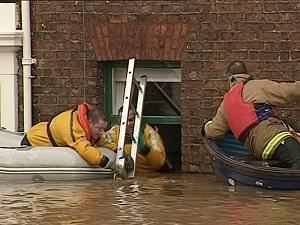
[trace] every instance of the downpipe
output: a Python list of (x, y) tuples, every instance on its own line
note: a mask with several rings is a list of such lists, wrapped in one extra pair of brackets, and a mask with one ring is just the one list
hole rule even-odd
[(36, 62), (31, 57), (31, 39), (30, 16), (30, 0), (22, 0), (21, 3), (22, 26), (23, 34), (23, 57), (22, 61), (23, 69), (23, 95), (24, 99), (23, 103), (24, 107), (24, 132), (28, 131), (31, 128), (32, 124), (32, 99), (31, 80), (34, 76), (31, 76), (31, 65)]

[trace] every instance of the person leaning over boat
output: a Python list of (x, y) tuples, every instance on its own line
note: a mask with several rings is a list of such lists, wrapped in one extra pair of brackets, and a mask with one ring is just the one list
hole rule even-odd
[[(158, 132), (148, 124), (141, 123), (139, 138), (139, 143), (137, 152), (136, 165), (136, 170), (137, 174), (148, 172), (152, 172), (169, 169), (170, 165), (166, 159), (166, 154), (165, 147), (161, 138)], [(110, 149), (116, 152), (117, 150), (118, 141), (120, 129), (120, 125), (114, 125), (103, 135), (99, 143), (102, 146)], [(128, 119), (126, 132), (125, 145), (124, 149), (126, 154), (128, 155), (130, 154), (131, 146), (134, 124), (134, 120), (135, 116), (134, 112), (131, 108), (128, 113)], [(119, 116), (122, 112), (122, 106), (119, 110)]]
[(227, 66), (226, 74), (229, 78), (230, 90), (224, 96), (224, 98), (219, 107), (215, 116), (212, 120), (205, 123), (202, 127), (202, 134), (209, 138), (216, 138), (221, 137), (230, 130), (231, 130), (235, 137), (243, 143), (247, 147), (254, 152), (255, 156), (259, 159), (268, 160), (272, 159), (281, 161), (289, 167), (296, 169), (300, 169), (300, 145), (297, 141), (293, 131), (288, 127), (291, 127), (282, 121), (276, 114), (276, 107), (280, 107), (300, 100), (300, 81), (288, 82), (277, 82), (266, 79), (256, 80), (252, 78), (252, 76), (247, 73), (247, 69), (244, 63), (239, 61), (234, 61)]
[(41, 122), (33, 126), (25, 135), (21, 143), (22, 145), (41, 146), (68, 146), (76, 150), (85, 161), (92, 166), (99, 166), (105, 168), (111, 168), (110, 160), (96, 148), (97, 142), (107, 126), (107, 123), (104, 114), (98, 109), (86, 103), (82, 103), (76, 108), (65, 111), (57, 115), (47, 122)]

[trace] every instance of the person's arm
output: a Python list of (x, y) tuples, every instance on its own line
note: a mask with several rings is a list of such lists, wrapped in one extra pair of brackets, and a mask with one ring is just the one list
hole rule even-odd
[(102, 152), (93, 146), (91, 144), (85, 137), (80, 137), (82, 138), (78, 138), (75, 142), (69, 143), (69, 146), (76, 150), (79, 154), (86, 162), (92, 166), (96, 166), (105, 167), (109, 160)]
[(215, 138), (222, 137), (228, 132), (230, 128), (229, 127), (226, 119), (225, 116), (223, 104), (223, 100), (219, 107), (215, 116), (213, 119), (205, 123), (204, 128), (204, 135), (209, 138)]
[(150, 125), (146, 124), (145, 126), (143, 138), (144, 142), (144, 149), (142, 149), (138, 150), (138, 153), (144, 156), (151, 165), (153, 168), (158, 170), (164, 165), (166, 158), (166, 153), (164, 145), (162, 140), (158, 132), (151, 127)]
[(268, 104), (278, 106), (283, 106), (287, 104), (300, 101), (300, 81), (290, 82), (277, 82), (269, 80), (265, 80), (265, 84), (263, 90), (266, 99)]

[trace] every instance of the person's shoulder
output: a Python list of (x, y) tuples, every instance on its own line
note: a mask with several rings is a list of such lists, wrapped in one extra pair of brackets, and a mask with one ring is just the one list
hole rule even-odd
[(293, 83), (298, 81), (294, 80), (276, 80), (264, 78), (265, 79), (255, 79), (250, 81), (258, 82), (262, 82), (275, 83)]
[(117, 125), (113, 125), (108, 131), (109, 132), (114, 132), (119, 131), (120, 127), (120, 126), (116, 124)]
[(120, 131), (120, 126), (118, 125), (114, 125), (104, 133), (108, 134), (106, 135), (111, 135), (118, 136)]
[(153, 129), (153, 128), (150, 124), (146, 123), (144, 125), (144, 129), (148, 128), (149, 129)]
[(245, 84), (265, 84), (263, 85), (270, 84), (277, 84), (278, 82), (268, 79), (252, 79), (254, 80), (250, 80)]
[(101, 138), (107, 139), (111, 139), (111, 137), (115, 137), (119, 135), (119, 127), (120, 129), (119, 125), (115, 125), (111, 127), (111, 128), (104, 132), (103, 137)]
[(156, 132), (157, 133), (158, 132), (158, 128), (157, 127), (153, 127), (149, 124), (145, 123), (147, 124), (144, 124), (144, 131), (147, 132), (145, 131), (152, 132)]
[(71, 109), (67, 109), (69, 110), (62, 111), (55, 114), (53, 118), (57, 116), (64, 116), (72, 114), (71, 113), (71, 112), (75, 113), (76, 116), (78, 113), (78, 112)]

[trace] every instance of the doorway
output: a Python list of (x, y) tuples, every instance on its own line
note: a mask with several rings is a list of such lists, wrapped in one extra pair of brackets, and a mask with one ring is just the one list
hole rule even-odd
[[(149, 62), (141, 61), (136, 61), (134, 75), (138, 81), (140, 76), (145, 75), (147, 76), (147, 86), (144, 100), (143, 121), (158, 129), (166, 148), (167, 156), (168, 160), (172, 166), (172, 170), (177, 171), (181, 169), (181, 110), (180, 106), (181, 70), (179, 62), (161, 62), (153, 61)], [(114, 62), (106, 62), (104, 65), (105, 93), (105, 107), (106, 115), (111, 125), (119, 123), (118, 109), (122, 106), (128, 62), (122, 61)]]

